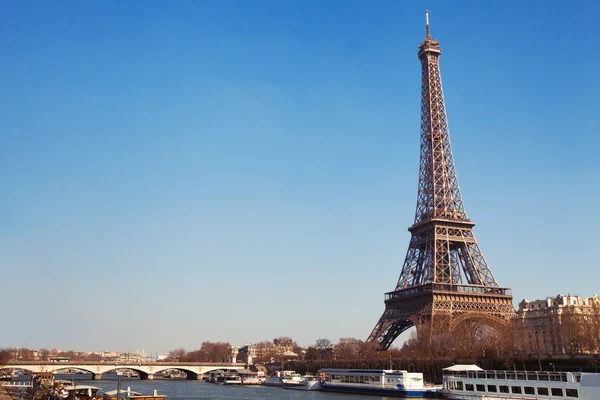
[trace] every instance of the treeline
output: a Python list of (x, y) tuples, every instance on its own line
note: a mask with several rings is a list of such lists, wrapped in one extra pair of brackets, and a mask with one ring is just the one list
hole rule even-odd
[(60, 351), (55, 349), (51, 350), (43, 348), (39, 350), (33, 350), (25, 348), (6, 348), (1, 350), (0, 351), (1, 355), (6, 358), (6, 361), (49, 361), (50, 357), (68, 357), (74, 361), (100, 361), (101, 357), (99, 354), (88, 354), (76, 352), (70, 350), (66, 351)]
[(227, 342), (215, 342), (215, 343), (206, 341), (202, 343), (200, 349), (187, 352), (182, 348), (169, 351), (168, 356), (161, 361), (176, 362), (212, 362), (223, 363), (231, 361), (232, 351), (232, 346)]

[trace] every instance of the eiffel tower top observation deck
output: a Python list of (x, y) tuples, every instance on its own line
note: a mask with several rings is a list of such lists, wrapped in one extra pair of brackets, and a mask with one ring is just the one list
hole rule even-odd
[(387, 349), (398, 335), (412, 326), (428, 326), (430, 334), (440, 331), (451, 331), (463, 321), (477, 319), (489, 325), (505, 324), (514, 314), (510, 290), (499, 286), (480, 250), (472, 231), (474, 224), (467, 217), (459, 187), (451, 147), (439, 66), (441, 51), (439, 41), (431, 38), (428, 14), (426, 10), (426, 37), (419, 47), (418, 56), (421, 62), (421, 119), (419, 180), (417, 202), (414, 224), (409, 228), (412, 236), (400, 276), (394, 291), (386, 294), (386, 309), (367, 341), (377, 341), (382, 349)]

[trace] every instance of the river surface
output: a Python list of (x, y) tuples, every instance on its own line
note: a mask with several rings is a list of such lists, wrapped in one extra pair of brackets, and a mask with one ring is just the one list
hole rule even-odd
[[(367, 395), (363, 395), (328, 393), (317, 391), (311, 391), (293, 390), (276, 387), (255, 385), (245, 386), (235, 386), (214, 384), (201, 381), (173, 380), (168, 379), (142, 380), (135, 378), (121, 378), (121, 390), (127, 391), (128, 386), (131, 390), (150, 395), (155, 388), (159, 394), (167, 395), (167, 400), (390, 400), (398, 398)], [(99, 387), (104, 391), (117, 390), (117, 378), (116, 374), (103, 374), (100, 381), (91, 380), (91, 375), (87, 374), (64, 375), (60, 374), (55, 375), (55, 379), (72, 380), (79, 385), (90, 385)]]

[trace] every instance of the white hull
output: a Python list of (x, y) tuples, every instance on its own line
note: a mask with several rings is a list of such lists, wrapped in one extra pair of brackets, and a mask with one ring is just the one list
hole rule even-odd
[(283, 386), (283, 382), (281, 378), (279, 377), (266, 377), (262, 384), (266, 386), (277, 386), (281, 387)]
[(312, 381), (301, 381), (297, 383), (290, 383), (288, 382), (284, 383), (284, 388), (286, 389), (301, 390), (321, 390), (321, 384), (319, 380), (316, 380)]
[(437, 393), (444, 398), (458, 400), (534, 400), (551, 399), (564, 400), (568, 399), (589, 400), (600, 400), (600, 374), (594, 373), (559, 372), (497, 371), (471, 370), (453, 370), (444, 373), (443, 382), (443, 388)]

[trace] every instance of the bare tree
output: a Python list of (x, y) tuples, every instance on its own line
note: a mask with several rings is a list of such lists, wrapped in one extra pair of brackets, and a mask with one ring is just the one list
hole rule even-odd
[(0, 367), (4, 365), (9, 362), (12, 358), (12, 354), (11, 351), (5, 349), (1, 349), (3, 350), (0, 350)]
[(585, 340), (584, 325), (585, 321), (582, 315), (573, 307), (569, 307), (564, 309), (561, 318), (562, 331), (567, 354), (573, 355), (582, 353), (583, 351)]
[(218, 342), (214, 343), (208, 342), (203, 342), (200, 350), (205, 352), (207, 358), (206, 361), (209, 362), (227, 362), (229, 357), (231, 354), (231, 347), (230, 343), (226, 342)]
[(305, 360), (310, 361), (318, 360), (320, 357), (320, 353), (316, 347), (308, 347), (306, 351), (305, 358)]
[(182, 348), (181, 348), (169, 351), (168, 356), (169, 360), (173, 362), (178, 362), (185, 361), (185, 358), (187, 354), (185, 350)]
[(354, 338), (340, 338), (339, 343), (335, 347), (334, 351), (337, 359), (340, 360), (355, 360), (359, 358), (359, 353), (364, 344), (361, 340)]
[(40, 361), (47, 361), (49, 360), (49, 356), (50, 352), (48, 349), (43, 348), (39, 351)]
[(593, 354), (600, 354), (600, 300), (596, 297), (594, 297), (584, 317), (585, 321), (585, 328), (583, 331), (583, 337), (586, 349)]
[(317, 348), (326, 348), (330, 346), (332, 344), (330, 340), (326, 338), (319, 338), (321, 339), (317, 339), (315, 346)]
[(358, 352), (358, 358), (364, 360), (370, 360), (377, 359), (378, 355), (379, 345), (374, 342), (362, 342), (361, 340), (360, 345)]

